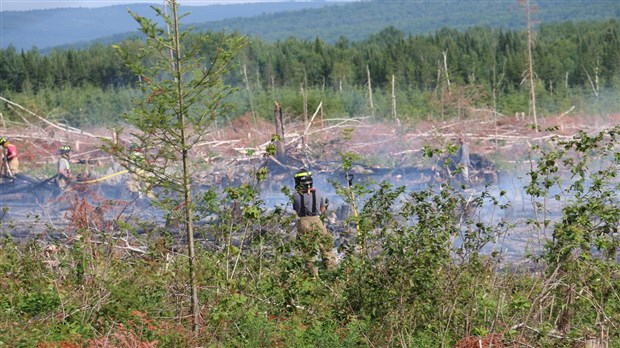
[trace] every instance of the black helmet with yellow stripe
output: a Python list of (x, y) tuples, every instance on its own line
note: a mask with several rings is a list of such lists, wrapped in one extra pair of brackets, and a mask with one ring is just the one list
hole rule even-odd
[(59, 150), (59, 153), (62, 154), (68, 154), (71, 150), (71, 146), (69, 145), (62, 145)]
[(309, 170), (303, 168), (298, 171), (297, 172), (294, 177), (295, 179), (295, 188), (298, 189), (305, 190), (309, 189), (313, 187), (313, 183), (312, 174)]

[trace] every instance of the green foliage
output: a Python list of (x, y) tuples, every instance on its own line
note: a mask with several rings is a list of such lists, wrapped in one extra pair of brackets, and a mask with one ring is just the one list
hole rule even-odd
[[(196, 282), (200, 289), (201, 330), (192, 333), (186, 322), (188, 304), (186, 257), (177, 253), (177, 235), (134, 234), (134, 243), (149, 246), (147, 253), (130, 253), (114, 247), (115, 239), (104, 237), (96, 242), (85, 232), (71, 244), (42, 249), (36, 241), (18, 246), (6, 238), (0, 247), (0, 343), (9, 346), (34, 346), (44, 343), (92, 345), (98, 342), (133, 342), (134, 346), (156, 342), (162, 347), (193, 346), (391, 346), (453, 346), (461, 337), (500, 335), (505, 345), (526, 341), (533, 346), (573, 346), (587, 337), (595, 337), (603, 330), (611, 347), (620, 333), (614, 325), (620, 312), (616, 229), (619, 221), (617, 172), (620, 159), (617, 153), (618, 126), (595, 135), (583, 133), (572, 139), (558, 139), (533, 150), (537, 163), (530, 172), (529, 196), (545, 212), (550, 202), (562, 202), (560, 218), (529, 226), (552, 233), (545, 248), (528, 264), (500, 263), (498, 253), (484, 251), (484, 246), (513, 228), (502, 221), (492, 223), (483, 219), (484, 209), (504, 209), (510, 205), (504, 193), (485, 189), (472, 193), (448, 186), (411, 191), (385, 183), (355, 183), (352, 187), (333, 185), (346, 203), (359, 207), (356, 225), (345, 221), (339, 228), (342, 260), (335, 271), (320, 270), (318, 278), (306, 272), (297, 241), (291, 233), (295, 218), (284, 206), (267, 208), (258, 193), (259, 181), (252, 175), (244, 183), (219, 194), (212, 190), (203, 195), (194, 216), (204, 222), (197, 231), (202, 237), (196, 251)], [(433, 156), (450, 150), (429, 148), (426, 152)], [(361, 237), (364, 241), (364, 251), (357, 247)], [(359, 233), (348, 234), (346, 229), (358, 229)]]
[[(74, 87), (68, 84), (58, 87), (46, 87), (36, 91), (28, 89), (20, 93), (11, 92), (4, 96), (8, 99), (52, 121), (75, 127), (108, 126), (119, 124), (122, 120), (122, 115), (130, 110), (132, 99), (140, 96), (140, 91), (127, 87), (110, 88), (106, 89), (90, 84)], [(26, 114), (22, 115), (33, 122), (39, 121)], [(16, 116), (11, 110), (4, 110), (5, 114)]]
[[(517, 31), (475, 27), (460, 32), (447, 27), (430, 34), (406, 35), (394, 27), (388, 27), (363, 40), (350, 42), (344, 37), (332, 44), (316, 39), (289, 38), (272, 44), (253, 37), (243, 51), (243, 64), (231, 65), (222, 75), (228, 86), (245, 89), (242, 66), (246, 68), (256, 116), (267, 119), (272, 118), (273, 100), (279, 100), (287, 113), (298, 119), (305, 111), (299, 88), (303, 82), (310, 111), (322, 101), (327, 117), (348, 117), (374, 114), (379, 118), (392, 118), (392, 75), (395, 79), (396, 111), (400, 120), (414, 122), (421, 120), (467, 116), (467, 110), (496, 104), (500, 114), (509, 115), (527, 110), (530, 90), (522, 84), (522, 74), (527, 64), (526, 36)], [(166, 99), (157, 97), (164, 91), (171, 92), (171, 86), (156, 82), (148, 72), (149, 83), (141, 77), (141, 68), (125, 66), (115, 59), (113, 47), (95, 45), (83, 50), (54, 51), (48, 56), (34, 50), (20, 54), (12, 47), (0, 51), (0, 92), (19, 104), (73, 126), (117, 123), (131, 107), (131, 100), (142, 97), (145, 101), (154, 98), (159, 104)], [(598, 22), (569, 22), (540, 24), (533, 58), (536, 75), (537, 109), (542, 115), (564, 112), (574, 106), (579, 111), (603, 114), (617, 109), (620, 78), (620, 34), (620, 23), (615, 19)], [(231, 57), (216, 49), (218, 43), (228, 40), (230, 52), (239, 48), (241, 37), (218, 32), (196, 33), (189, 32), (181, 37), (184, 49), (213, 62), (212, 72), (217, 71), (218, 58), (232, 64)], [(208, 98), (236, 105), (238, 112), (221, 105), (220, 121), (228, 120), (223, 116), (244, 114), (251, 108), (247, 93), (230, 94), (224, 89)], [(124, 54), (137, 56), (148, 52), (144, 42), (132, 39), (115, 44)], [(437, 62), (442, 62), (445, 51), (451, 82), (450, 92), (443, 76), (437, 76)], [(374, 110), (369, 109), (366, 68), (368, 64), (373, 91)], [(13, 120), (21, 116), (1, 104), (0, 113)], [(200, 115), (200, 108), (192, 108), (190, 114)], [(185, 70), (199, 73), (203, 66)], [(496, 101), (492, 100), (492, 90), (496, 90)], [(151, 60), (142, 61), (147, 67)], [(161, 124), (168, 120), (162, 115)]]
[[(124, 163), (131, 163), (134, 169), (146, 174), (141, 177), (150, 187), (158, 185), (169, 193), (159, 200), (171, 214), (175, 212), (180, 200), (188, 213), (183, 218), (180, 214), (176, 219), (182, 219), (191, 225), (192, 193), (189, 178), (192, 172), (192, 164), (189, 160), (191, 149), (206, 136), (209, 128), (218, 115), (227, 113), (231, 106), (223, 101), (235, 89), (223, 83), (222, 77), (228, 73), (229, 65), (244, 42), (243, 38), (233, 35), (202, 35), (188, 38), (190, 32), (179, 30), (179, 17), (184, 17), (177, 14), (177, 2), (166, 4), (174, 11), (172, 16), (154, 8), (169, 30), (165, 31), (156, 22), (132, 13), (148, 41), (142, 45), (129, 42), (114, 46), (127, 68), (138, 77), (142, 98), (135, 100), (136, 106), (123, 117), (140, 131), (133, 134), (140, 149), (149, 149), (144, 155), (145, 160), (139, 162), (131, 161), (131, 152), (109, 142), (106, 147)], [(199, 50), (211, 49), (206, 57)]]
[[(612, 318), (617, 307), (617, 287), (618, 265), (617, 261), (618, 253), (617, 229), (620, 219), (617, 196), (618, 188), (617, 174), (620, 167), (617, 152), (619, 128), (615, 127), (593, 135), (582, 132), (570, 140), (553, 139), (553, 144), (541, 151), (537, 167), (530, 172), (531, 182), (528, 186), (528, 193), (532, 195), (538, 208), (546, 211), (552, 201), (563, 202), (561, 219), (553, 224), (545, 213), (535, 221), (536, 226), (544, 231), (550, 230), (552, 238), (548, 239), (544, 251), (539, 257), (548, 264), (547, 277), (557, 282), (542, 290), (548, 292), (551, 301), (558, 299), (566, 301), (562, 308), (549, 308), (549, 316), (557, 317), (557, 330), (567, 330), (573, 322), (577, 323), (574, 330), (595, 332), (605, 325), (597, 320), (597, 316)], [(549, 299), (537, 298), (543, 306)], [(565, 183), (567, 175), (572, 179)]]
[[(514, 226), (482, 219), (486, 209), (499, 210), (511, 207), (504, 192), (487, 188), (471, 193), (449, 184), (411, 192), (384, 182), (331, 183), (346, 205), (356, 213), (336, 226), (342, 260), (335, 271), (321, 270), (317, 278), (306, 273), (293, 230), (295, 215), (287, 212), (288, 204), (268, 208), (258, 192), (270, 174), (262, 164), (243, 182), (220, 193), (212, 190), (184, 202), (190, 216), (179, 213), (181, 179), (158, 167), (145, 167), (157, 159), (181, 173), (179, 162), (204, 133), (188, 138), (178, 137), (188, 121), (199, 132), (230, 111), (225, 101), (238, 102), (240, 97), (223, 83), (225, 77), (235, 81), (235, 74), (226, 75), (225, 64), (208, 67), (217, 73), (213, 80), (207, 79), (201, 59), (183, 61), (184, 70), (167, 71), (170, 41), (157, 26), (141, 21), (157, 47), (125, 42), (118, 47), (126, 59), (144, 53), (128, 64), (142, 81), (137, 109), (125, 117), (145, 133), (134, 135), (150, 150), (143, 169), (152, 169), (152, 180), (175, 194), (163, 195), (169, 209), (169, 221), (200, 221), (196, 229), (181, 239), (170, 225), (164, 230), (152, 228), (141, 236), (126, 222), (118, 221), (118, 236), (107, 230), (96, 239), (85, 229), (76, 229), (70, 244), (44, 250), (36, 240), (19, 246), (7, 239), (0, 246), (0, 346), (35, 346), (42, 343), (69, 341), (95, 345), (97, 339), (132, 342), (136, 345), (158, 342), (162, 346), (452, 346), (460, 337), (500, 333), (508, 343), (538, 346), (574, 346), (585, 337), (604, 332), (613, 345), (619, 336), (620, 309), (617, 229), (620, 219), (618, 204), (618, 126), (596, 134), (582, 133), (569, 140), (552, 139), (532, 149), (533, 161), (526, 192), (536, 214), (529, 225)], [(322, 102), (346, 116), (366, 113), (365, 73), (352, 68), (372, 61), (373, 85), (377, 86), (378, 114), (388, 118), (386, 85), (394, 73), (403, 89), (411, 92), (410, 101), (398, 107), (412, 120), (422, 119), (424, 114), (459, 113), (458, 103), (485, 104), (492, 73), (487, 68), (500, 65), (506, 74), (498, 103), (505, 112), (522, 111), (528, 95), (519, 85), (523, 68), (523, 39), (517, 32), (489, 32), (481, 28), (463, 33), (446, 29), (429, 36), (407, 37), (390, 27), (367, 41), (354, 44), (342, 40), (332, 47), (320, 41), (293, 40), (258, 47), (253, 54), (264, 63), (255, 82), (260, 109), (271, 110), (274, 96), (297, 118), (303, 109), (297, 89), (303, 77), (314, 85), (307, 89), (310, 106)], [(615, 43), (616, 20), (605, 23), (542, 27), (538, 54), (541, 97), (550, 113), (573, 103), (585, 102), (589, 83), (576, 59), (593, 65), (589, 52), (613, 58), (600, 63), (607, 75), (602, 92), (592, 105), (600, 111), (617, 106), (615, 51), (596, 42)], [(500, 253), (483, 249), (514, 227), (536, 232), (547, 242), (522, 270), (515, 265), (500, 269)], [(437, 85), (436, 62), (444, 49), (448, 51), (455, 99), (449, 100), (443, 85)], [(193, 281), (199, 290), (201, 329), (191, 333), (187, 323), (189, 305), (188, 286)], [(53, 105), (54, 88), (28, 86), (23, 95)], [(178, 252), (180, 245), (195, 237), (199, 239), (193, 260), (195, 279), (187, 271), (188, 257)], [(186, 35), (183, 48), (196, 55), (217, 42)], [(361, 156), (343, 150), (341, 168), (348, 175)], [(455, 153), (456, 145), (448, 144), (445, 149), (423, 148), (426, 158)], [(562, 77), (566, 69), (571, 69), (566, 87), (556, 82), (553, 93), (544, 80)], [(144, 252), (125, 251), (119, 241), (127, 239), (147, 247)], [(230, 62), (241, 39), (232, 35), (230, 45), (223, 62)], [(175, 93), (174, 77), (187, 83), (192, 93)], [(560, 46), (567, 53), (547, 55), (544, 44)], [(99, 96), (97, 88), (86, 88), (87, 101)], [(57, 92), (69, 100), (78, 86)], [(349, 128), (341, 134), (345, 142), (356, 135)], [(341, 78), (348, 87), (341, 92), (334, 87)], [(206, 88), (191, 89), (206, 77)], [(291, 191), (284, 186), (281, 193), (290, 197)], [(191, 104), (179, 107), (182, 97)], [(551, 216), (552, 207), (559, 211), (559, 216)], [(122, 159), (124, 149), (114, 148)], [(276, 81), (269, 93), (268, 81)]]

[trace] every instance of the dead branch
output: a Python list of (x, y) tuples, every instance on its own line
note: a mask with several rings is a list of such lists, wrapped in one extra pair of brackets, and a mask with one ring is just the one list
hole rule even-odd
[(234, 140), (229, 140), (213, 141), (203, 142), (195, 144), (194, 147), (210, 146), (208, 145), (210, 145), (214, 147), (217, 147), (222, 145), (231, 144), (237, 143), (241, 141), (240, 139), (232, 139)]
[(585, 72), (589, 82), (591, 86), (591, 88), (595, 96), (598, 97), (599, 95), (598, 89), (595, 85), (590, 75), (587, 70), (583, 67), (582, 68), (584, 72)]
[[(113, 140), (109, 137), (99, 136), (85, 132), (79, 129), (56, 123), (50, 121), (25, 108), (22, 106), (7, 99), (0, 96), (0, 99), (10, 105), (17, 107), (22, 110), (35, 117), (47, 124), (53, 127), (66, 132), (73, 133), (77, 133), (91, 137), (96, 138), (103, 138)], [(27, 122), (25, 118), (23, 119)]]
[(118, 238), (118, 240), (123, 241), (125, 244), (125, 246), (114, 246), (119, 249), (126, 250), (139, 253), (142, 254), (146, 254), (146, 251), (142, 249), (132, 246), (130, 244), (128, 240), (124, 238)]
[(570, 109), (561, 114), (558, 118), (559, 119), (563, 118), (565, 116), (571, 112), (575, 109), (575, 105), (573, 105)]
[(276, 164), (282, 167), (287, 169), (294, 170), (298, 169), (298, 168), (288, 165), (284, 164), (279, 161), (274, 157), (272, 156), (268, 156), (270, 157), (268, 158)]
[(318, 106), (315, 112), (312, 116), (310, 121), (307, 125), (302, 136), (305, 137), (309, 129), (312, 124), (313, 121), (318, 113), (322, 107), (322, 101), (321, 101)]
[(346, 124), (351, 122), (355, 122), (362, 125), (362, 121), (359, 119), (345, 119), (342, 121), (335, 125), (323, 128), (322, 129), (310, 132), (306, 135), (312, 135), (318, 133), (324, 132), (335, 128), (342, 128), (342, 126)]
[(8, 104), (7, 107), (12, 110), (18, 115), (20, 116), (25, 123), (25, 124), (29, 126), (30, 124), (28, 120), (22, 115), (22, 113), (17, 110), (10, 104)]

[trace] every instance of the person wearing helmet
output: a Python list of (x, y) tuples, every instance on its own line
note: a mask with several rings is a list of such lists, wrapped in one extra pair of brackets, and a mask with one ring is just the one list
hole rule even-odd
[(465, 139), (464, 135), (460, 135), (458, 140), (460, 145), (457, 155), (457, 159), (459, 164), (460, 174), (460, 178), (463, 185), (469, 185), (470, 183), (469, 171), (470, 163), (469, 149)]
[(337, 266), (336, 257), (333, 249), (333, 235), (326, 228), (320, 216), (327, 208), (328, 202), (313, 186), (312, 173), (306, 169), (301, 169), (294, 175), (296, 192), (293, 196), (293, 207), (299, 218), (297, 222), (297, 235), (302, 245), (302, 252), (306, 261), (306, 267), (314, 276), (318, 275), (318, 269), (315, 263), (317, 259), (316, 250), (317, 243), (322, 257), (322, 262), (327, 269), (333, 269)]
[(57, 174), (56, 181), (58, 186), (61, 190), (65, 190), (68, 185), (72, 179), (72, 175), (70, 163), (70, 157), (71, 147), (68, 145), (62, 145), (59, 150), (60, 157), (57, 163)]
[(145, 161), (145, 157), (141, 148), (135, 143), (131, 143), (128, 148), (129, 154), (127, 162), (125, 166), (128, 170), (130, 175), (126, 183), (126, 186), (129, 192), (134, 196), (139, 198), (143, 198), (144, 194), (151, 199), (155, 197), (152, 192), (144, 183), (144, 178), (146, 174), (142, 168)]
[(3, 148), (2, 153), (2, 162), (3, 160), (2, 169), (2, 174), (10, 178), (14, 177), (15, 174), (19, 173), (19, 162), (18, 158), (17, 147), (13, 144), (9, 142), (6, 138), (0, 136), (0, 145)]

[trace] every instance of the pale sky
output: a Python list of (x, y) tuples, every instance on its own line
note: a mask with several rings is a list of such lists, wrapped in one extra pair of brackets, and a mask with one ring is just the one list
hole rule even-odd
[[(90, 8), (126, 4), (144, 3), (153, 4), (163, 3), (163, 0), (0, 0), (0, 11), (18, 11), (67, 7), (85, 7)], [(236, 4), (256, 2), (281, 2), (286, 0), (178, 0), (179, 4), (186, 6), (194, 6), (220, 4)]]

